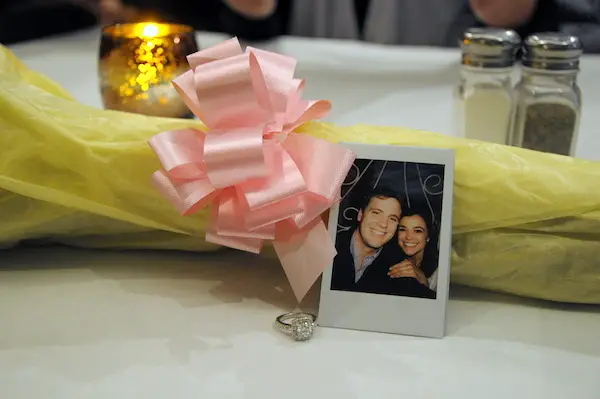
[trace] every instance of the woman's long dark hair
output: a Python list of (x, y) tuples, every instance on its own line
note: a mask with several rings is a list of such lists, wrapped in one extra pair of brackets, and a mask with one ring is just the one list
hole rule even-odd
[[(421, 264), (421, 269), (425, 275), (428, 278), (435, 272), (438, 266), (439, 250), (439, 231), (437, 222), (432, 218), (430, 210), (428, 208), (417, 205), (419, 204), (415, 204), (402, 210), (401, 220), (405, 217), (417, 215), (423, 219), (427, 228), (429, 240), (425, 246), (423, 260)], [(396, 237), (396, 243), (397, 241), (397, 235)]]

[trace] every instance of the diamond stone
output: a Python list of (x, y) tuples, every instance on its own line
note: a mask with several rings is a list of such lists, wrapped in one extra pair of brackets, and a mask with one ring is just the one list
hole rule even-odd
[(314, 332), (316, 325), (310, 318), (297, 318), (291, 322), (291, 326), (292, 338), (297, 341), (305, 341), (311, 338)]

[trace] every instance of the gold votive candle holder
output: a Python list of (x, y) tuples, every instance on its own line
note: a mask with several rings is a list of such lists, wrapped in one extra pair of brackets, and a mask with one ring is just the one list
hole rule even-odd
[(109, 25), (102, 29), (98, 69), (102, 99), (105, 108), (154, 116), (187, 118), (193, 116), (172, 85), (171, 80), (189, 69), (186, 56), (198, 50), (193, 28), (186, 25), (148, 22)]

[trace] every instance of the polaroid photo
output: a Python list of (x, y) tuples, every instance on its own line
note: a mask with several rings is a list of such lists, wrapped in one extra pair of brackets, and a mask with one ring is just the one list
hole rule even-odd
[(340, 202), (331, 209), (328, 228), (338, 252), (332, 264), (323, 274), (318, 322), (322, 326), (440, 338), (444, 336), (449, 283), (451, 247), (454, 158), (454, 150), (348, 143), (341, 143), (354, 151), (357, 157), (342, 186)]

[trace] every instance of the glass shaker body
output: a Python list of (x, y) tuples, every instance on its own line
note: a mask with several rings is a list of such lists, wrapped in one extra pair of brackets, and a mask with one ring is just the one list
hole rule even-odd
[(497, 68), (480, 68), (464, 65), (461, 69), (460, 79), (454, 94), (455, 109), (454, 114), (454, 127), (456, 135), (467, 138), (492, 142), (500, 144), (508, 144), (509, 135), (512, 129), (512, 122), (514, 118), (514, 99), (512, 77), (513, 67)]
[(516, 87), (517, 100), (516, 119), (510, 143), (512, 145), (535, 150), (565, 155), (573, 155), (576, 142), (581, 112), (581, 91), (576, 81), (578, 71), (563, 71), (541, 70), (524, 67), (522, 79)]
[(565, 155), (574, 155), (581, 112), (581, 91), (576, 81), (579, 70), (579, 60), (582, 53), (582, 45), (577, 37), (560, 33), (541, 33), (528, 36), (523, 44), (522, 77), (516, 88), (517, 100), (516, 120), (510, 144), (534, 150)]
[(460, 45), (462, 50), (460, 79), (456, 87), (454, 95), (454, 132), (457, 136), (503, 144), (507, 144), (509, 135), (514, 117), (514, 100), (512, 79), (513, 67), (515, 63), (515, 53), (520, 43), (520, 39), (517, 33), (511, 30), (491, 28), (471, 28), (464, 32)]

